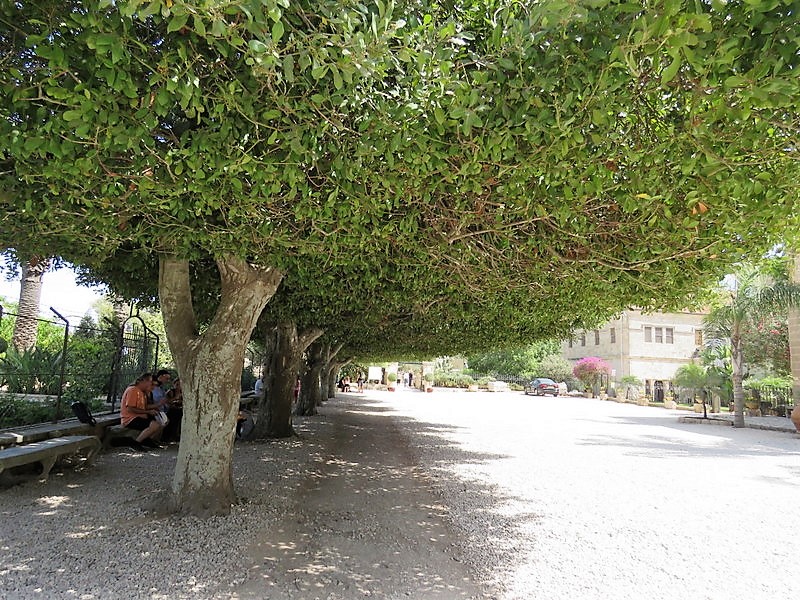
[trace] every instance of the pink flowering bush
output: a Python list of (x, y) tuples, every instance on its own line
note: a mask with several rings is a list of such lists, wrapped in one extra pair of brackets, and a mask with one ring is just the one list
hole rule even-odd
[(580, 359), (574, 366), (573, 371), (574, 376), (586, 385), (587, 389), (593, 388), (599, 384), (601, 375), (609, 375), (611, 372), (611, 367), (607, 362), (600, 358), (591, 356)]

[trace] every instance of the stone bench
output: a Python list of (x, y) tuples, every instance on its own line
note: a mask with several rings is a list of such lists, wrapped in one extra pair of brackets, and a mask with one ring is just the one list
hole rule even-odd
[(120, 424), (105, 427), (102, 448), (104, 452), (114, 445), (114, 442), (123, 439), (132, 440), (136, 439), (141, 432), (139, 430), (133, 429), (123, 426)]
[(82, 450), (89, 450), (86, 459), (86, 464), (90, 464), (100, 447), (100, 440), (95, 436), (64, 436), (18, 446), (14, 446), (0, 450), (0, 475), (7, 469), (34, 463), (41, 463), (42, 467), (41, 480), (46, 480), (50, 471), (58, 459), (63, 456), (76, 453)]

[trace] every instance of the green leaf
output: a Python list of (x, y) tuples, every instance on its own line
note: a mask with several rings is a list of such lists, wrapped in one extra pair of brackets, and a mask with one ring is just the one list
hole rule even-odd
[(259, 40), (253, 39), (248, 41), (248, 46), (253, 52), (261, 54), (267, 52), (267, 47), (264, 43)]
[(186, 26), (188, 19), (189, 15), (186, 13), (179, 15), (175, 15), (169, 20), (167, 28), (167, 32), (174, 32), (179, 30)]
[(271, 35), (274, 42), (278, 42), (282, 37), (284, 33), (284, 26), (281, 20), (277, 20), (272, 26)]
[(681, 60), (677, 57), (673, 57), (673, 61), (666, 67), (662, 73), (661, 80), (661, 85), (663, 86), (670, 82), (674, 79), (678, 72), (681, 66)]

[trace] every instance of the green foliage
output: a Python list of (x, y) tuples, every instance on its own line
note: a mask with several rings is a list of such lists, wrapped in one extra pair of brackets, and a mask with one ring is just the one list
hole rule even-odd
[(557, 382), (565, 382), (572, 378), (573, 374), (572, 364), (566, 359), (559, 355), (552, 354), (542, 358), (537, 368), (536, 372), (538, 376), (550, 378)]
[(115, 348), (114, 338), (108, 332), (102, 335), (95, 332), (89, 333), (78, 330), (68, 343), (66, 378), (64, 394), (64, 399), (90, 401), (107, 392), (111, 374), (111, 369)]
[(798, 163), (786, 150), (798, 127), (796, 11), (774, 3), (655, 5), (546, 3), (471, 3), (444, 10), (437, 4), (398, 5), (318, 2), (310, 12), (304, 3), (230, 5), (88, 0), (57, 3), (4, 3), (0, 15), (15, 26), (4, 39), (0, 91), (0, 134), (5, 142), (2, 205), (8, 237), (33, 252), (54, 248), (139, 296), (155, 297), (157, 253), (174, 253), (193, 260), (197, 297), (212, 304), (218, 296), (206, 264), (228, 253), (287, 270), (286, 285), (296, 291), (283, 308), (351, 335), (363, 356), (489, 348), (560, 335), (605, 318), (631, 302), (644, 307), (674, 303), (751, 250), (767, 248), (792, 222)]
[(462, 388), (467, 388), (477, 382), (473, 379), (469, 374), (459, 373), (444, 369), (437, 369), (433, 375), (433, 385), (439, 387)]
[(696, 393), (708, 387), (708, 376), (705, 368), (697, 363), (692, 363), (682, 365), (677, 369), (672, 382), (678, 387)]
[(57, 395), (59, 391), (62, 353), (48, 350), (38, 346), (31, 349), (21, 352), (11, 347), (7, 349), (4, 357), (0, 359), (0, 384), (6, 387), (7, 391), (11, 393), (34, 394), (52, 394)]
[[(52, 421), (55, 417), (55, 407), (53, 402), (49, 399), (45, 401), (27, 399), (11, 393), (2, 393), (0, 397), (0, 428), (13, 427)], [(70, 410), (65, 406), (63, 412), (66, 413)]]
[(555, 354), (560, 350), (558, 342), (548, 340), (519, 348), (496, 350), (480, 354), (468, 356), (467, 361), (471, 369), (477, 372), (512, 375), (538, 375), (539, 365), (545, 357)]
[(759, 378), (749, 378), (743, 382), (744, 387), (749, 389), (756, 388), (766, 387), (787, 388), (791, 388), (793, 383), (793, 379), (791, 375), (787, 375), (783, 376), (770, 376)]

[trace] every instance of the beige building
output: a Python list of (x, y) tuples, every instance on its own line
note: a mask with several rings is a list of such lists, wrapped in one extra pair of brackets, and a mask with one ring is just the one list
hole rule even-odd
[(681, 365), (689, 363), (703, 345), (702, 319), (705, 313), (697, 312), (662, 313), (643, 313), (638, 310), (629, 310), (599, 329), (576, 332), (572, 339), (562, 342), (562, 352), (564, 357), (573, 363), (584, 357), (597, 355), (612, 366), (611, 380), (618, 383), (623, 376), (634, 375), (644, 383), (645, 393), (657, 400), (663, 399), (664, 393), (669, 391), (675, 372)]

